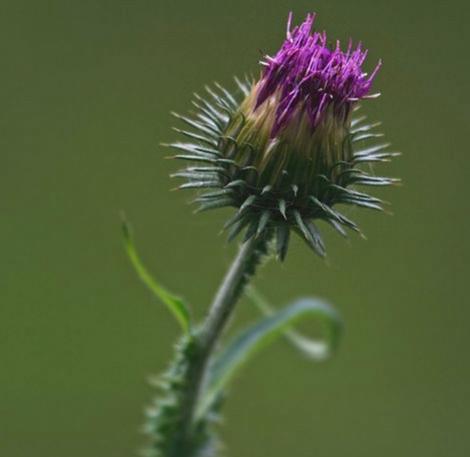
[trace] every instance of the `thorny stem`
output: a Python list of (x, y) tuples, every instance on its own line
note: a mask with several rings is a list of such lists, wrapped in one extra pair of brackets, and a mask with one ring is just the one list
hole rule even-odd
[(261, 259), (267, 252), (268, 237), (261, 239), (253, 237), (241, 246), (237, 255), (222, 282), (215, 296), (206, 319), (199, 333), (195, 336), (198, 349), (198, 355), (194, 360), (188, 376), (190, 384), (185, 401), (185, 418), (182, 429), (183, 435), (189, 439), (197, 418), (196, 413), (198, 402), (206, 380), (210, 359), (217, 342), (224, 330), (244, 287), (254, 273)]
[(259, 241), (254, 236), (240, 247), (238, 254), (234, 260), (219, 288), (214, 299), (203, 327), (200, 337), (200, 344), (208, 352), (210, 352), (224, 328), (226, 323), (232, 312), (245, 284), (253, 272), (246, 272), (251, 262)]

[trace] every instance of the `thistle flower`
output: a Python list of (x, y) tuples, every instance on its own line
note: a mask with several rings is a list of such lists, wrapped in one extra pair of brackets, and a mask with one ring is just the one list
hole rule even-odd
[(387, 152), (388, 142), (368, 146), (363, 143), (383, 136), (373, 130), (378, 124), (364, 123), (366, 116), (356, 116), (360, 100), (378, 97), (369, 92), (381, 63), (368, 75), (362, 67), (367, 55), (360, 44), (353, 46), (352, 40), (344, 51), (339, 41), (332, 47), (328, 46), (326, 34), (312, 31), (315, 15), (311, 13), (300, 26), (292, 28), (292, 13), (287, 23), (287, 36), (279, 51), (273, 56), (266, 56), (261, 63), (263, 68), (259, 80), (236, 80), (239, 92), (232, 94), (218, 84), (207, 88), (208, 99), (196, 95), (193, 104), (196, 109), (193, 117), (174, 115), (189, 126), (190, 130), (174, 129), (191, 140), (167, 145), (180, 152), (174, 157), (196, 163), (172, 176), (188, 179), (179, 189), (197, 188), (205, 190), (196, 199), (200, 211), (227, 206), (235, 207), (237, 211), (225, 225), (230, 240), (245, 230), (244, 238), (276, 235), (277, 254), (281, 259), (285, 257), (291, 230), (299, 234), (318, 255), (325, 256), (325, 248), (315, 220), (328, 221), (341, 235), (346, 236), (345, 228), (360, 232), (356, 224), (336, 209), (336, 205), (345, 204), (381, 210), (383, 201), (357, 190), (356, 186), (380, 186), (396, 183), (396, 179), (375, 176), (359, 167), (363, 164), (387, 161), (398, 153)]

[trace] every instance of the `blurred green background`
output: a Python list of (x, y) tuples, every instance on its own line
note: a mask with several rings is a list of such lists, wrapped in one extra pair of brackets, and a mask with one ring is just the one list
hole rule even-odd
[[(152, 395), (145, 378), (165, 368), (178, 330), (172, 319), (136, 279), (124, 255), (120, 235), (119, 210), (126, 210), (145, 261), (164, 284), (190, 299), (196, 316), (201, 317), (235, 249), (217, 234), (228, 212), (194, 216), (187, 204), (189, 194), (168, 192), (174, 184), (167, 176), (178, 165), (168, 160), (158, 142), (172, 140), (170, 110), (186, 111), (192, 92), (215, 79), (230, 86), (232, 75), (256, 70), (262, 53), (275, 51), (283, 38), (287, 13), (292, 9), (298, 22), (310, 10), (318, 11), (317, 27), (327, 29), (330, 37), (362, 39), (370, 51), (369, 67), (380, 57), (385, 61), (375, 86), (384, 96), (366, 104), (371, 118), (383, 120), (387, 136), (404, 155), (381, 171), (404, 178), (404, 187), (386, 190), (380, 195), (393, 202), (394, 217), (352, 211), (370, 239), (366, 242), (354, 236), (349, 244), (328, 231), (329, 259), (327, 266), (296, 240), (284, 265), (273, 262), (261, 271), (257, 284), (277, 306), (300, 295), (313, 294), (330, 299), (342, 312), (348, 327), (338, 356), (325, 364), (313, 365), (281, 342), (267, 351), (237, 379), (227, 404), (223, 436), (233, 457), (389, 457), (465, 457), (470, 451), (468, 294), (469, 230), (468, 197), (464, 184), (468, 177), (468, 39), (465, 35), (468, 2), (382, 1), (206, 1), (45, 1), (4, 0), (0, 8), (1, 85), (0, 130), (0, 240), (0, 455), (7, 457), (129, 457), (145, 442), (139, 431), (143, 407)], [(237, 324), (253, 318), (258, 314), (245, 300), (239, 306)]]

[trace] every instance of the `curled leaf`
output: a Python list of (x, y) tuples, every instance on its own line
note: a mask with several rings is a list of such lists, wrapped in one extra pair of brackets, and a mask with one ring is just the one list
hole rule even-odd
[[(207, 386), (203, 394), (197, 413), (197, 417), (203, 417), (228, 383), (243, 365), (259, 351), (277, 339), (280, 335), (287, 335), (292, 342), (316, 360), (321, 360), (327, 358), (337, 346), (341, 329), (341, 320), (338, 313), (327, 303), (318, 299), (303, 298), (279, 310), (269, 310), (269, 314), (243, 331), (217, 356), (211, 367)], [(296, 333), (292, 333), (291, 327), (305, 318), (314, 318), (324, 323), (327, 331), (326, 341), (316, 341), (310, 340)]]
[[(339, 321), (334, 325), (337, 325), (337, 334), (334, 335), (334, 340), (327, 341), (314, 339), (306, 336), (295, 330), (289, 329), (284, 331), (283, 335), (289, 343), (290, 343), (303, 354), (314, 361), (321, 361), (326, 359), (331, 356), (333, 351), (337, 346), (341, 330), (341, 323), (339, 315), (337, 315)], [(274, 312), (275, 310), (259, 292), (253, 287), (251, 286), (246, 289), (246, 294), (255, 306), (264, 314), (268, 316)]]

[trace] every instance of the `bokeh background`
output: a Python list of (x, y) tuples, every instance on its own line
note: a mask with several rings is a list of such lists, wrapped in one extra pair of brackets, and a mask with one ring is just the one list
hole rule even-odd
[[(273, 262), (263, 269), (256, 284), (278, 306), (300, 295), (319, 295), (332, 301), (343, 313), (347, 328), (338, 356), (323, 365), (313, 365), (282, 342), (269, 349), (238, 378), (229, 397), (222, 433), (232, 457), (332, 457), (466, 457), (470, 452), (468, 292), (469, 263), (468, 168), (468, 116), (467, 1), (319, 1), (251, 0), (225, 1), (96, 0), (66, 1), (4, 0), (0, 8), (0, 196), (0, 455), (7, 457), (129, 457), (145, 442), (139, 431), (143, 408), (153, 393), (146, 383), (147, 376), (165, 369), (178, 329), (166, 310), (153, 300), (131, 271), (121, 245), (119, 212), (124, 209), (132, 223), (143, 258), (161, 282), (190, 299), (196, 316), (201, 317), (235, 249), (217, 234), (228, 212), (194, 216), (187, 204), (190, 195), (168, 191), (174, 184), (167, 176), (178, 165), (168, 160), (158, 142), (172, 139), (170, 111), (188, 109), (191, 93), (214, 79), (230, 86), (232, 75), (258, 71), (257, 62), (263, 53), (275, 51), (283, 38), (287, 13), (292, 9), (298, 21), (310, 10), (318, 11), (317, 27), (326, 28), (330, 37), (362, 39), (370, 50), (370, 68), (380, 56), (385, 64), (374, 85), (384, 96), (366, 104), (371, 118), (382, 120), (388, 137), (404, 155), (382, 171), (404, 178), (405, 186), (380, 193), (393, 203), (394, 217), (352, 211), (370, 239), (366, 242), (354, 236), (349, 244), (328, 232), (329, 258), (327, 266), (296, 240), (284, 265)], [(245, 300), (238, 309), (237, 324), (258, 316)]]

